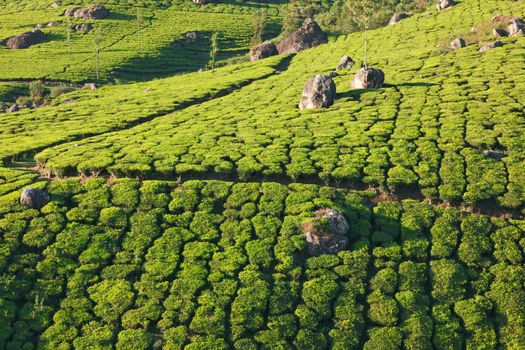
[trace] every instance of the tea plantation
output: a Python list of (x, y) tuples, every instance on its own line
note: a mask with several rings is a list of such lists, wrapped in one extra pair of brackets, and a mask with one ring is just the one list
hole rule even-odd
[[(0, 115), (0, 349), (167, 349), (206, 350), (235, 349), (454, 349), (525, 349), (525, 36), (499, 38), (503, 45), (480, 54), (479, 47), (492, 37), (491, 17), (503, 13), (525, 18), (525, 2), (508, 0), (463, 0), (449, 10), (438, 12), (434, 6), (397, 24), (370, 31), (369, 64), (386, 72), (383, 89), (354, 90), (349, 84), (363, 61), (364, 33), (328, 37), (328, 43), (296, 54), (279, 55), (254, 62), (239, 59), (250, 47), (253, 13), (262, 9), (268, 14), (268, 37), (277, 36), (285, 3), (225, 2), (199, 7), (188, 1), (107, 0), (110, 16), (97, 22), (103, 32), (99, 79), (94, 75), (93, 34), (73, 34), (69, 56), (65, 26), (43, 28), (47, 41), (20, 51), (0, 46), (0, 104), (26, 93), (28, 80), (101, 83), (96, 90), (75, 88), (38, 106)], [(42, 23), (66, 20), (61, 14), (67, 7), (86, 5), (84, 1), (61, 1), (55, 9), (48, 1), (0, 0), (0, 41)], [(319, 208), (338, 209), (349, 223), (349, 246), (336, 254), (310, 255), (304, 230)], [(353, 68), (338, 71), (336, 103), (329, 108), (300, 111), (297, 106), (308, 77), (333, 71), (345, 53), (357, 62)], [(50, 201), (38, 210), (20, 203), (21, 192), (29, 186), (49, 193)], [(206, 70), (211, 33), (218, 32), (222, 67)], [(137, 8), (144, 17), (140, 53), (137, 49)], [(467, 38), (467, 46), (453, 51), (447, 46), (455, 37)], [(188, 40), (186, 33), (196, 31), (199, 39)]]
[[(99, 80), (122, 81), (146, 80), (181, 72), (194, 71), (205, 66), (208, 60), (208, 51), (211, 32), (218, 32), (221, 50), (220, 60), (245, 53), (250, 47), (252, 14), (259, 9), (269, 15), (266, 36), (275, 35), (279, 7), (275, 5), (255, 5), (249, 2), (238, 5), (223, 5), (198, 7), (188, 0), (168, 6), (172, 1), (150, 1), (149, 6), (140, 1), (105, 1), (111, 14), (108, 18), (100, 20), (69, 19), (63, 15), (65, 9), (85, 4), (81, 1), (65, 1), (56, 9), (51, 7), (49, 1), (27, 1), (7, 1), (7, 6), (0, 11), (0, 42), (15, 34), (33, 29), (37, 25), (43, 25), (42, 31), (46, 34), (44, 43), (22, 50), (10, 50), (0, 45), (2, 60), (0, 68), (0, 80), (17, 80), (40, 79), (78, 82), (97, 79), (94, 55), (97, 29), (100, 42)], [(68, 33), (68, 26), (91, 23), (96, 29), (86, 34), (73, 30)], [(189, 32), (198, 32), (196, 40), (188, 40), (184, 35)], [(57, 22), (57, 26), (48, 28), (47, 23)]]

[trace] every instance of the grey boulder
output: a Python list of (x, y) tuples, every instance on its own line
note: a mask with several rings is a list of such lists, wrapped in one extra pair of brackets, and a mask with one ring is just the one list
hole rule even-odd
[(315, 256), (325, 254), (336, 254), (341, 251), (347, 249), (349, 245), (349, 239), (348, 234), (350, 229), (350, 225), (342, 213), (336, 209), (324, 208), (316, 211), (314, 220), (303, 225), (302, 228), (307, 243), (308, 253)]
[(333, 105), (336, 95), (336, 86), (331, 76), (322, 74), (309, 78), (305, 85), (302, 92), (302, 97), (298, 107), (302, 110), (305, 109), (312, 109), (325, 108)]
[(351, 57), (347, 55), (344, 55), (340, 60), (335, 70), (348, 69), (353, 67), (355, 63)]
[(40, 209), (44, 206), (50, 201), (50, 197), (45, 191), (38, 189), (29, 187), (31, 188), (25, 188), (22, 193), (20, 197), (20, 203), (25, 206), (34, 209)]
[(385, 77), (383, 70), (377, 69), (370, 67), (362, 67), (356, 74), (352, 82), (352, 87), (355, 89), (381, 88), (383, 86)]
[(287, 53), (296, 53), (300, 51), (314, 47), (327, 42), (327, 36), (313, 19), (307, 19), (298, 30), (294, 32), (289, 36), (287, 37), (277, 45), (277, 49), (280, 54)]

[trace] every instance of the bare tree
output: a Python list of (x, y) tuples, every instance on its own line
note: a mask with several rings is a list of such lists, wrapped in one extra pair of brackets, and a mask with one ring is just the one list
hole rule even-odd
[(218, 43), (218, 33), (214, 32), (211, 37), (211, 43), (210, 56), (209, 65), (212, 69), (213, 74), (215, 71), (215, 69), (216, 57), (219, 50)]
[(100, 51), (100, 45), (102, 40), (102, 36), (101, 29), (99, 25), (94, 26), (94, 37), (93, 37), (95, 48), (95, 55), (96, 69), (96, 73), (97, 81), (99, 78), (99, 71)]
[(137, 31), (137, 53), (140, 54), (141, 50), (141, 31), (143, 24), (143, 17), (141, 7), (137, 7), (136, 13)]
[(355, 22), (359, 28), (365, 32), (365, 45), (364, 60), (363, 64), (366, 69), (368, 66), (368, 31), (375, 25), (383, 19), (385, 15), (385, 9), (388, 5), (386, 0), (347, 0), (347, 5), (351, 19), (351, 20)]
[(71, 61), (71, 44), (72, 26), (71, 17), (68, 16), (66, 22), (67, 37), (68, 55), (68, 61)]
[(251, 44), (253, 46), (261, 43), (262, 41), (267, 20), (267, 15), (260, 10), (258, 10), (254, 16), (252, 20), (252, 27), (253, 35)]

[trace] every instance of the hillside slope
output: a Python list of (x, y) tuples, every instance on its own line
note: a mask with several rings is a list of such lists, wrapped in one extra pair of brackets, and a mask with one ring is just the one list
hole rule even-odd
[[(522, 14), (525, 8), (522, 3), (482, 1), (477, 9), (468, 2), (440, 14), (429, 12), (372, 33), (371, 62), (386, 72), (388, 86), (377, 91), (350, 91), (350, 81), (357, 67), (337, 78), (338, 98), (334, 106), (324, 111), (301, 112), (296, 108), (303, 84), (309, 76), (333, 70), (339, 58), (346, 52), (357, 59), (362, 51), (362, 35), (353, 35), (294, 56), (286, 71), (257, 81), (227, 96), (164, 116), (129, 129), (51, 148), (38, 155), (38, 161), (60, 176), (72, 168), (86, 174), (108, 170), (111, 174), (146, 177), (156, 174), (199, 176), (214, 173), (237, 176), (242, 179), (257, 178), (320, 179), (326, 183), (343, 182), (375, 186), (395, 192), (407, 188), (414, 189), (427, 198), (473, 204), (489, 200), (509, 209), (522, 208), (525, 200), (524, 135), (524, 42), (522, 38), (507, 38), (503, 47), (483, 54), (479, 53), (477, 43), (458, 51), (442, 54), (436, 53), (436, 45), (447, 38), (470, 32), (470, 28), (486, 21), (498, 13)], [(507, 156), (501, 160), (487, 158), (481, 151), (501, 151)], [(90, 156), (101, 149), (104, 155), (98, 161)]]
[[(0, 10), (0, 43), (11, 36), (31, 30), (40, 24), (45, 35), (44, 41), (27, 49), (12, 50), (0, 45), (2, 60), (0, 68), (0, 80), (31, 80), (40, 79), (79, 82), (88, 81), (113, 81), (126, 82), (170, 76), (176, 73), (195, 71), (207, 65), (211, 33), (218, 32), (220, 52), (218, 59), (223, 60), (236, 56), (242, 56), (248, 51), (252, 34), (251, 26), (253, 15), (258, 9), (269, 15), (265, 37), (275, 36), (279, 25), (279, 4), (256, 4), (249, 2), (215, 5), (200, 7), (187, 0), (179, 2), (163, 1), (140, 2), (130, 1), (100, 1), (110, 10), (110, 17), (98, 20), (69, 19), (62, 15), (66, 9), (86, 5), (81, 1), (63, 1), (58, 8), (51, 7), (49, 1), (12, 1)], [(67, 28), (89, 23), (95, 28), (87, 34), (74, 30), (68, 32)], [(95, 56), (95, 40), (97, 35), (100, 42), (99, 78), (97, 78)], [(196, 32), (198, 38), (190, 40), (185, 37), (188, 32)], [(57, 26), (47, 27), (48, 22)]]
[[(335, 38), (327, 44), (300, 53), (140, 83), (104, 87), (94, 91), (75, 91), (60, 97), (50, 106), (0, 116), (0, 302), (0, 349), (184, 349), (189, 350), (256, 349), (525, 349), (525, 60), (525, 37), (503, 38), (504, 46), (481, 54), (470, 28), (484, 25), (497, 13), (525, 16), (524, 1), (464, 0), (452, 9), (439, 13), (432, 9), (393, 26), (371, 31), (370, 63), (386, 72), (386, 87), (375, 90), (350, 90), (350, 81), (358, 67), (342, 72), (336, 79), (338, 93), (335, 105), (325, 110), (299, 111), (297, 107), (304, 83), (312, 75), (332, 71), (345, 52), (359, 62), (363, 49), (363, 33)], [(349, 247), (335, 255), (310, 256), (302, 228), (319, 208), (337, 208), (349, 222)], [(39, 211), (19, 204), (21, 189), (30, 186), (48, 191), (52, 200)], [(469, 37), (469, 47), (441, 53), (443, 44), (458, 36)], [(41, 11), (40, 3), (22, 0), (5, 8)], [(487, 150), (503, 153), (501, 160), (484, 155)], [(87, 72), (78, 69), (79, 80)]]

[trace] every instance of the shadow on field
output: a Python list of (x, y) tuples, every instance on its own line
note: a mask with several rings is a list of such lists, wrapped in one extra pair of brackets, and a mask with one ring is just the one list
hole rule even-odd
[[(194, 72), (207, 67), (209, 60), (210, 44), (212, 33), (211, 31), (196, 31), (198, 37), (194, 40), (188, 39), (183, 33), (170, 44), (159, 49), (155, 52), (151, 52), (131, 59), (125, 62), (112, 72), (109, 78), (124, 82), (141, 81), (146, 81), (157, 78), (169, 77), (181, 73)], [(241, 48), (239, 42), (223, 36), (219, 32), (219, 52), (216, 59), (218, 66), (223, 61), (238, 57), (243, 56), (248, 52), (248, 48)], [(280, 24), (270, 20), (265, 29), (265, 34), (262, 40), (267, 40), (275, 36), (280, 30)]]
[[(110, 78), (117, 79), (124, 81), (145, 81), (157, 78), (169, 77), (175, 74), (180, 73), (196, 71), (207, 66), (209, 61), (210, 43), (212, 32), (197, 32), (197, 39), (193, 40), (187, 39), (184, 35), (170, 44), (162, 48), (154, 55), (148, 55), (131, 59), (119, 67)], [(216, 61), (224, 60), (243, 53), (237, 50), (232, 50), (232, 45), (222, 38), (218, 41), (220, 50), (217, 56)]]
[(336, 99), (344, 99), (342, 98), (350, 99), (356, 101), (361, 99), (361, 95), (388, 88), (411, 87), (428, 87), (438, 85), (433, 83), (419, 82), (413, 82), (411, 83), (389, 84), (385, 84), (382, 88), (376, 89), (372, 88), (368, 89), (358, 89), (350, 90), (346, 92), (337, 93)]
[(108, 19), (115, 20), (119, 20), (126, 21), (135, 20), (136, 18), (135, 16), (125, 13), (111, 11), (109, 16)]
[(385, 84), (385, 87), (428, 87), (438, 85), (434, 83), (420, 82), (411, 82), (409, 83), (391, 84)]

